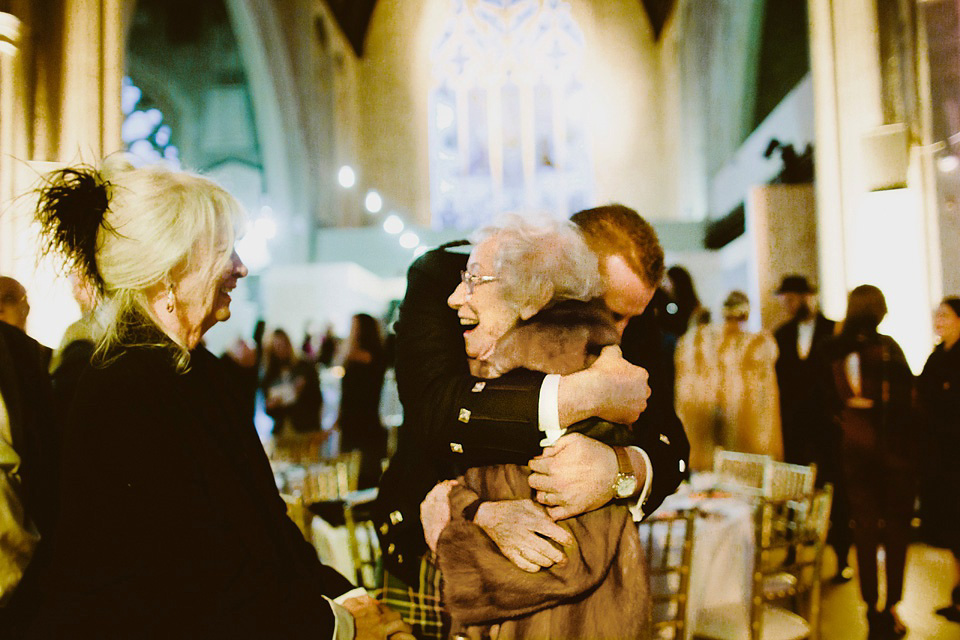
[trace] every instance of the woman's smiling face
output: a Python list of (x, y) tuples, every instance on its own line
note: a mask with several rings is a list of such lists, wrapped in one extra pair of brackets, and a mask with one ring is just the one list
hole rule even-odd
[(494, 267), (494, 259), (499, 245), (495, 234), (475, 247), (468, 260), (465, 279), (472, 279), (472, 284), (463, 280), (448, 298), (448, 305), (457, 311), (463, 329), (467, 356), (471, 358), (486, 359), (493, 353), (497, 340), (516, 324), (520, 317), (519, 311), (503, 297), (501, 285)]

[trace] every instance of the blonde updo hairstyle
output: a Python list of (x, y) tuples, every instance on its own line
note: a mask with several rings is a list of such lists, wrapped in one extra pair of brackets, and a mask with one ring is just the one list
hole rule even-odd
[[(96, 353), (102, 357), (119, 347), (144, 346), (142, 319), (162, 327), (150, 304), (151, 293), (159, 286), (172, 291), (175, 300), (192, 295), (215, 296), (216, 278), (231, 260), (234, 240), (244, 216), (241, 206), (229, 193), (209, 179), (194, 173), (174, 170), (160, 165), (134, 168), (121, 158), (110, 158), (100, 172), (88, 167), (77, 167), (55, 173), (41, 192), (41, 202), (38, 213), (48, 233), (73, 234), (81, 239), (56, 240), (57, 248), (64, 252), (69, 260), (84, 266), (88, 277), (99, 286), (101, 301), (97, 311), (104, 330)], [(206, 291), (178, 291), (176, 287), (184, 274), (202, 272), (201, 282)], [(171, 335), (174, 345), (174, 357), (178, 370), (185, 371), (189, 365), (189, 348)], [(99, 195), (98, 189), (104, 189), (106, 209), (100, 212), (88, 204), (90, 190)], [(59, 190), (55, 198), (50, 195), (55, 188)], [(84, 234), (91, 240), (83, 243)]]

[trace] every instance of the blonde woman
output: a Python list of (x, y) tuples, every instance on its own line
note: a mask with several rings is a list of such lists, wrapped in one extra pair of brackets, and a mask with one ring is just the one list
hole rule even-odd
[(199, 342), (211, 326), (230, 317), (231, 292), (248, 271), (232, 248), (241, 219), (240, 205), (225, 191), (202, 176), (155, 167), (136, 169), (120, 165), (103, 171), (79, 166), (54, 173), (41, 191), (38, 215), (51, 245), (79, 267), (100, 292), (103, 331), (91, 365), (81, 375), (63, 430), (59, 518), (52, 532), (52, 557), (42, 580), (47, 590), (33, 634), (39, 637), (267, 637), (303, 635), (325, 638), (351, 638), (365, 631), (404, 632), (409, 628), (368, 598), (345, 600), (353, 586), (320, 561), (289, 519), (252, 423), (241, 416), (239, 400), (217, 361)]

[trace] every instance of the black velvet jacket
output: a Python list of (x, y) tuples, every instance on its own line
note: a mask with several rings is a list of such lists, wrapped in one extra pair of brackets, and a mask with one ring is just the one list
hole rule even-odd
[[(501, 463), (523, 464), (541, 452), (538, 419), (538, 397), (544, 374), (517, 369), (495, 380), (480, 380), (469, 375), (462, 332), (456, 313), (445, 302), (459, 282), (468, 256), (441, 248), (425, 254), (411, 266), (397, 327), (396, 373), (400, 398), (404, 407), (404, 424), (400, 427), (398, 449), (380, 483), (380, 495), (374, 507), (374, 518), (380, 538), (386, 568), (411, 584), (418, 584), (418, 566), (426, 547), (419, 518), (419, 503), (439, 480), (457, 477), (466, 468)], [(652, 489), (643, 511), (650, 513), (676, 488), (684, 476), (689, 455), (689, 443), (674, 410), (669, 381), (663, 378), (664, 359), (656, 326), (640, 316), (635, 340), (622, 344), (626, 359), (649, 370), (652, 393), (647, 409), (634, 426), (634, 444), (647, 451), (653, 466)]]
[(60, 495), (61, 507), (51, 565), (43, 580), (45, 600), (36, 637), (332, 637), (334, 616), (323, 596), (336, 597), (352, 588), (347, 580), (319, 562), (316, 554), (286, 515), (267, 459), (252, 423), (242, 412), (243, 400), (228, 383), (220, 362), (202, 347), (192, 352), (189, 372), (177, 374), (168, 349), (142, 347), (129, 349), (106, 365), (88, 367), (81, 376), (65, 427)]

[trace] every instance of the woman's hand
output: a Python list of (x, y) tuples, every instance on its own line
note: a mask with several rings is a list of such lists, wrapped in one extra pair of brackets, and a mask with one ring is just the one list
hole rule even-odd
[(521, 569), (533, 573), (556, 564), (566, 563), (566, 555), (554, 545), (551, 540), (563, 546), (574, 545), (573, 535), (555, 523), (546, 513), (542, 507), (528, 499), (483, 502), (478, 509), (474, 521), (497, 545), (503, 555)]
[(450, 520), (450, 508), (449, 495), (451, 490), (460, 483), (455, 480), (446, 480), (437, 484), (427, 495), (420, 505), (420, 517), (426, 542), (431, 551), (435, 553), (439, 536)]

